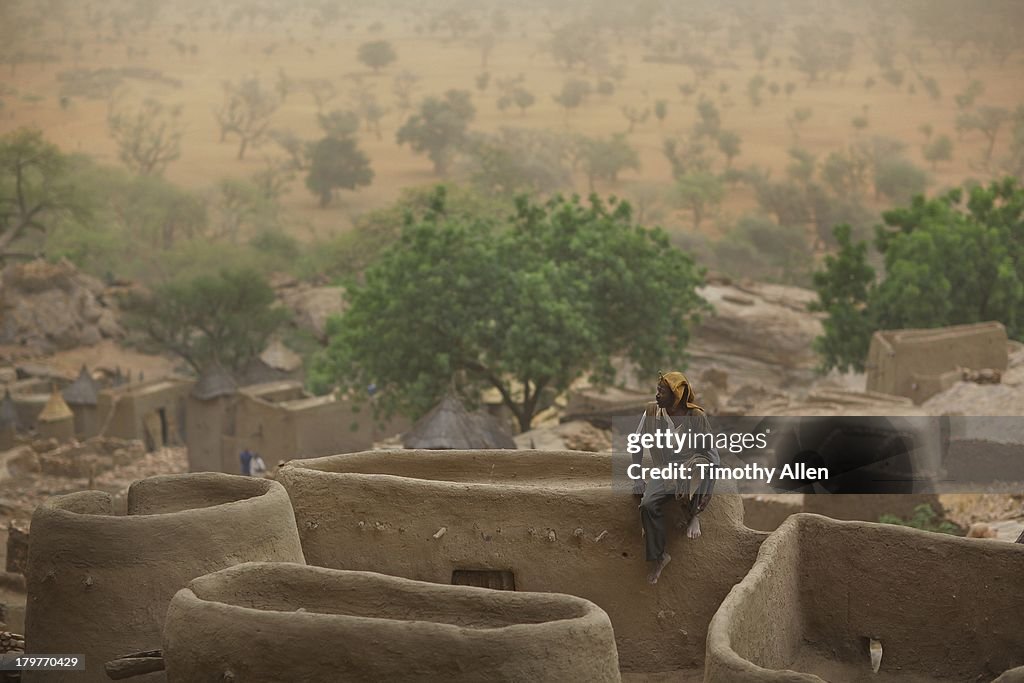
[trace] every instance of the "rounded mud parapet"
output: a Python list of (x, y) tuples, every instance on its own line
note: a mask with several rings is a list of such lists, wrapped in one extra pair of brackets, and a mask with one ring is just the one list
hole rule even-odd
[[(791, 517), (765, 541), (750, 572), (729, 594), (713, 618), (708, 631), (705, 679), (708, 683), (857, 681), (864, 680), (992, 680), (1008, 669), (1024, 666), (1024, 631), (1020, 627), (1020, 616), (1024, 611), (1024, 546), (991, 540), (961, 538), (892, 525), (834, 520), (803, 512)], [(872, 650), (880, 656), (878, 675), (872, 673)]]
[(401, 450), (368, 452), (292, 461), (280, 470), (278, 479), (289, 492), (308, 564), (337, 569), (374, 571), (421, 581), (569, 594), (594, 602), (607, 613), (614, 627), (620, 663), (626, 672), (697, 670), (702, 666), (707, 625), (721, 601), (752, 564), (763, 535), (743, 527), (741, 499), (722, 481), (709, 507), (701, 515), (703, 537), (691, 541), (676, 523), (685, 520), (680, 503), (670, 500), (664, 506), (669, 528), (667, 549), (673, 558), (656, 585), (648, 585), (638, 497), (612, 489), (612, 454), (496, 450), (458, 451)]
[(514, 592), (432, 584), (367, 572), (342, 571), (288, 563), (248, 563), (201, 577), (176, 594), (168, 610), (164, 639), (164, 656), (169, 683), (221, 683), (226, 680), (254, 683), (361, 681), (620, 681), (613, 628), (605, 612), (589, 601), (567, 595)]
[[(26, 648), (31, 653), (85, 655), (87, 671), (63, 673), (25, 672), (24, 683), (67, 681), (107, 682), (103, 664), (121, 655), (159, 647), (166, 608), (174, 594), (195, 577), (244, 562), (257, 560), (305, 562), (286, 490), (274, 481), (213, 473), (156, 476), (133, 484), (128, 494), (127, 515), (114, 515), (109, 493), (89, 491), (53, 497), (38, 507), (32, 519), (27, 578)], [(165, 677), (160, 672), (136, 680), (161, 681)]]

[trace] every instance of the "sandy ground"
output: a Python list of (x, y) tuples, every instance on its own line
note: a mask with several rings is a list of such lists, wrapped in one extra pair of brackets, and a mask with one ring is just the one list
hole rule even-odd
[[(488, 60), (492, 86), (480, 93), (473, 81), (482, 70), (480, 49), (469, 38), (443, 43), (440, 38), (414, 33), (415, 18), (365, 11), (350, 24), (311, 28), (306, 19), (230, 33), (210, 31), (208, 21), (199, 21), (195, 31), (174, 32), (182, 19), (167, 8), (153, 27), (119, 42), (98, 41), (93, 31), (71, 29), (84, 43), (78, 66), (84, 68), (140, 66), (158, 69), (184, 83), (181, 89), (136, 80), (127, 81), (122, 97), (126, 103), (151, 95), (168, 104), (183, 104), (186, 124), (182, 158), (170, 166), (166, 177), (194, 189), (209, 188), (223, 177), (243, 177), (261, 169), (267, 156), (281, 156), (271, 145), (256, 149), (238, 162), (235, 142), (219, 143), (213, 111), (222, 101), (221, 81), (256, 73), (270, 87), (280, 70), (293, 79), (328, 79), (340, 93), (328, 108), (350, 108), (353, 84), (361, 80), (387, 109), (380, 138), (363, 130), (358, 140), (370, 157), (377, 177), (372, 186), (344, 195), (336, 205), (322, 211), (300, 181), (283, 201), (296, 221), (295, 234), (301, 238), (345, 229), (355, 215), (394, 200), (403, 187), (435, 182), (429, 160), (395, 143), (395, 132), (404, 119), (395, 106), (391, 79), (404, 69), (421, 76), (415, 99), (451, 88), (471, 89), (478, 114), (472, 128), (486, 131), (509, 125), (606, 135), (628, 129), (621, 107), (652, 108), (656, 99), (668, 100), (668, 115), (662, 124), (652, 116), (628, 137), (641, 155), (642, 170), (625, 172), (617, 183), (600, 184), (598, 191), (630, 195), (630, 185), (641, 180), (670, 188), (670, 168), (661, 151), (664, 137), (685, 135), (694, 124), (696, 95), (685, 101), (677, 86), (694, 78), (689, 66), (642, 62), (645, 49), (637, 44), (610, 45), (610, 62), (627, 64), (627, 75), (610, 98), (596, 95), (569, 116), (551, 99), (568, 77), (595, 78), (558, 67), (542, 47), (551, 35), (538, 18), (525, 20), (513, 15), (514, 29), (499, 40)], [(721, 62), (700, 90), (720, 106), (723, 128), (739, 132), (744, 142), (733, 166), (763, 165), (782, 177), (794, 139), (786, 121), (796, 107), (810, 107), (814, 112), (799, 134), (799, 143), (820, 157), (861, 137), (883, 135), (908, 143), (910, 159), (922, 164), (920, 124), (928, 123), (955, 139), (954, 161), (940, 164), (933, 174), (934, 188), (957, 184), (968, 176), (985, 177), (976, 165), (985, 143), (978, 133), (957, 140), (953, 97), (974, 77), (986, 84), (979, 103), (1014, 108), (1024, 95), (1024, 73), (1015, 56), (1003, 67), (984, 63), (969, 77), (960, 67), (947, 65), (931, 46), (905, 38), (900, 46), (922, 49), (921, 73), (938, 79), (943, 99), (933, 102), (918, 83), (916, 95), (907, 93), (912, 74), (899, 89), (882, 80), (867, 48), (860, 42), (849, 74), (810, 85), (790, 65), (791, 38), (780, 35), (764, 69), (759, 71), (748, 44), (730, 51), (722, 30), (703, 49)], [(75, 98), (65, 110), (59, 104), (57, 74), (75, 66), (71, 47), (56, 40), (51, 47), (63, 57), (59, 64), (23, 64), (7, 82), (17, 90), (0, 113), (0, 134), (27, 124), (38, 126), (65, 150), (87, 153), (108, 163), (117, 163), (116, 150), (106, 128), (107, 103)], [(309, 93), (295, 92), (274, 116), (272, 126), (310, 138), (317, 135), (316, 106)], [(495, 80), (520, 74), (538, 102), (524, 115), (497, 110)], [(355, 60), (358, 44), (373, 39), (391, 40), (398, 54), (397, 62), (374, 74)], [(770, 82), (796, 84), (792, 97), (764, 95), (764, 104), (755, 108), (747, 97), (747, 81), (759, 72)], [(721, 215), (735, 216), (755, 206), (748, 189), (735, 189), (728, 196)], [(199, 47), (196, 57), (180, 57), (170, 42), (176, 36)], [(669, 212), (664, 221), (669, 228), (688, 229), (689, 215)], [(857, 133), (850, 121), (866, 111), (870, 127)], [(1004, 152), (1009, 133), (997, 138), (996, 157)], [(863, 84), (870, 75), (879, 83), (867, 91)], [(582, 176), (575, 178), (576, 190), (587, 191)], [(379, 33), (367, 28), (377, 20), (384, 26)]]

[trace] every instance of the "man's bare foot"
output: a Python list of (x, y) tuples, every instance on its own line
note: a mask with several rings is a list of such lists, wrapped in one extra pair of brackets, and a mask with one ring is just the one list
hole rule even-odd
[(648, 575), (648, 581), (651, 585), (656, 584), (662, 571), (667, 565), (671, 559), (670, 555), (666, 551), (659, 560), (655, 562)]
[(687, 537), (691, 539), (698, 539), (701, 535), (699, 519), (696, 515), (690, 521), (687, 527)]

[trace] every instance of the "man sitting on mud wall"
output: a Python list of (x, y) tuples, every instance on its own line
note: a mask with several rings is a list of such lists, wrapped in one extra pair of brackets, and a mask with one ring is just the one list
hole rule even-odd
[[(684, 499), (690, 517), (686, 532), (689, 539), (698, 539), (701, 533), (698, 516), (707, 506), (712, 496), (714, 479), (702, 479), (699, 475), (701, 468), (695, 467), (697, 463), (709, 463), (716, 467), (721, 463), (716, 450), (712, 447), (704, 449), (685, 449), (678, 451), (672, 449), (650, 448), (655, 467), (663, 467), (673, 462), (683, 464), (691, 474), (691, 478), (671, 480), (652, 478), (646, 482), (638, 481), (633, 493), (643, 496), (639, 506), (645, 543), (646, 559), (652, 564), (647, 581), (654, 585), (671, 558), (665, 550), (666, 542), (665, 520), (662, 506), (670, 499)], [(655, 429), (669, 429), (676, 431), (688, 426), (694, 431), (711, 433), (710, 424), (703, 409), (696, 401), (696, 396), (691, 384), (680, 371), (660, 375), (656, 394)], [(643, 450), (633, 460), (637, 465), (643, 461)], [(646, 411), (640, 428), (647, 422)], [(678, 425), (673, 421), (673, 417), (677, 418)]]

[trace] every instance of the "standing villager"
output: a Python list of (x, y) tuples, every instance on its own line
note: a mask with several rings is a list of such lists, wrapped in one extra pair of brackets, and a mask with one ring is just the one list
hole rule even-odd
[[(701, 477), (700, 463), (717, 467), (721, 464), (718, 452), (713, 446), (713, 438), (709, 436), (706, 447), (675, 449), (651, 448), (650, 452), (654, 467), (661, 468), (673, 463), (682, 464), (691, 477), (668, 480), (652, 478), (645, 483), (638, 481), (633, 493), (643, 496), (639, 506), (644, 535), (646, 558), (652, 565), (648, 577), (649, 583), (655, 584), (671, 558), (666, 551), (666, 532), (663, 505), (671, 499), (683, 500), (690, 517), (686, 532), (689, 539), (697, 539), (702, 535), (698, 515), (707, 507), (713, 493), (714, 479)], [(693, 433), (712, 434), (704, 408), (698, 404), (695, 390), (682, 372), (670, 372), (659, 375), (653, 419), (655, 429), (669, 429), (675, 432), (687, 425)], [(634, 464), (642, 465), (643, 455), (643, 451), (633, 457)], [(647, 411), (641, 421), (640, 430), (645, 426), (649, 416)]]
[(241, 474), (245, 476), (252, 476), (252, 462), (254, 455), (247, 447), (239, 455)]

